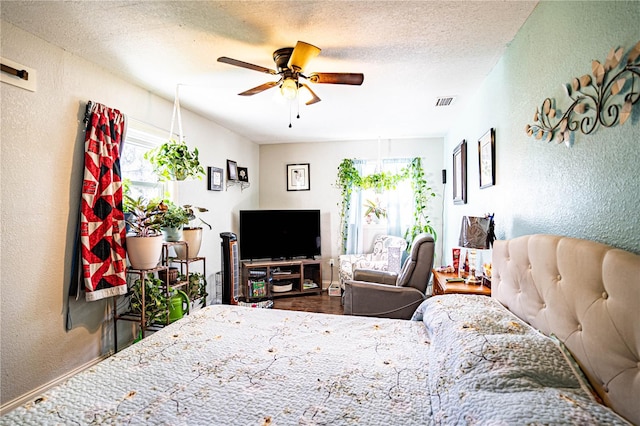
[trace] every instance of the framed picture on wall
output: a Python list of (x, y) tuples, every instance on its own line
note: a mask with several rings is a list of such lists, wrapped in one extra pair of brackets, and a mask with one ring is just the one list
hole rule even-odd
[(482, 136), (478, 141), (479, 167), (479, 178), (480, 188), (486, 188), (495, 185), (495, 129), (492, 128)]
[(208, 190), (218, 191), (222, 191), (223, 172), (222, 168), (212, 167), (208, 167)]
[(467, 153), (466, 140), (464, 140), (453, 150), (453, 200), (454, 204), (466, 204), (467, 200), (467, 178), (466, 174), (467, 164), (467, 159), (466, 155)]
[(248, 174), (248, 169), (245, 167), (239, 167), (237, 168), (238, 172), (238, 180), (240, 180), (242, 182), (247, 182), (249, 181)]
[(286, 169), (287, 191), (303, 191), (310, 190), (310, 167), (309, 163), (305, 163), (301, 164), (287, 164)]
[(235, 181), (238, 180), (237, 168), (237, 164), (236, 161), (228, 160), (227, 161), (227, 180)]

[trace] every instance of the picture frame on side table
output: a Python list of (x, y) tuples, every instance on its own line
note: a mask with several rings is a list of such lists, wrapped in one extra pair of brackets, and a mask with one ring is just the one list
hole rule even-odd
[(231, 160), (227, 160), (227, 180), (235, 181), (238, 180), (237, 165), (236, 161)]
[(492, 128), (484, 134), (478, 141), (479, 171), (479, 180), (480, 188), (486, 188), (495, 185), (495, 129)]
[(453, 200), (454, 204), (466, 204), (467, 200), (467, 175), (466, 171), (467, 167), (467, 144), (465, 139), (453, 150)]
[(238, 174), (238, 180), (242, 182), (247, 182), (249, 181), (248, 176), (248, 169), (245, 167), (239, 167), (237, 168)]
[(223, 187), (223, 169), (216, 167), (208, 167), (208, 190), (217, 191), (221, 191)]
[(301, 164), (287, 164), (286, 169), (287, 191), (306, 191), (310, 190), (310, 163), (303, 163)]

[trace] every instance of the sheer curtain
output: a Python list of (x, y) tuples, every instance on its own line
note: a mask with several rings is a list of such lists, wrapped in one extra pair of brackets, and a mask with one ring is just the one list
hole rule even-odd
[(121, 112), (98, 103), (88, 103), (86, 117), (88, 121), (85, 137), (84, 170), (80, 218), (80, 234), (82, 270), (86, 300), (93, 301), (127, 293), (126, 277), (125, 223), (122, 205), (122, 184), (119, 159), (125, 119)]
[[(358, 189), (354, 189), (352, 193), (351, 204), (349, 211), (347, 236), (346, 249), (346, 254), (350, 254), (363, 253), (361, 245), (360, 231), (361, 229), (361, 218), (363, 214), (362, 203), (362, 190)], [(353, 160), (353, 165), (361, 176), (363, 176), (363, 171), (366, 161), (364, 160)]]

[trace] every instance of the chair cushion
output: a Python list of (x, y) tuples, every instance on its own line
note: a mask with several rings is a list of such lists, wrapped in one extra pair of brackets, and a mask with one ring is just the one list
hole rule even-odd
[(400, 272), (402, 264), (400, 260), (401, 256), (407, 245), (406, 241), (401, 237), (381, 234), (377, 236), (374, 241), (372, 253), (339, 255), (339, 279), (343, 283), (347, 280), (353, 279), (353, 271), (356, 269), (368, 269), (381, 271)]

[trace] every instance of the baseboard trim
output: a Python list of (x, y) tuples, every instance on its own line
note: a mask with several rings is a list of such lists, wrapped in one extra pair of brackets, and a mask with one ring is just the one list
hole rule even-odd
[(1, 416), (26, 403), (38, 397), (51, 388), (61, 383), (84, 370), (91, 367), (113, 355), (113, 351), (110, 352), (84, 364), (57, 378), (31, 391), (1, 405), (0, 408), (0, 416)]

